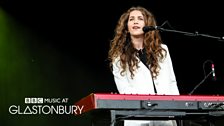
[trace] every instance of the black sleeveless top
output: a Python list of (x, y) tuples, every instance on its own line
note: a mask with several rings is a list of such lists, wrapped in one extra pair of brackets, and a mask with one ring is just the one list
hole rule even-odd
[(149, 67), (149, 65), (147, 63), (147, 57), (146, 50), (144, 47), (143, 49), (137, 50), (137, 53), (139, 58), (148, 69)]

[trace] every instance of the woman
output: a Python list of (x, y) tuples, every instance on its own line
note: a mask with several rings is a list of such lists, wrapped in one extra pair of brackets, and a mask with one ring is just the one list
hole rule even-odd
[[(152, 13), (146, 9), (142, 7), (138, 6), (139, 7), (132, 7), (122, 14), (119, 20), (115, 30), (115, 35), (111, 43), (108, 57), (111, 62), (110, 63), (114, 77), (115, 82), (118, 90), (120, 94), (148, 94), (171, 95), (179, 95), (179, 91), (177, 85), (175, 75), (173, 69), (172, 63), (168, 48), (165, 44), (163, 44), (158, 30), (154, 30), (144, 33), (143, 28), (145, 26), (157, 26), (156, 21)], [(175, 126), (177, 122), (173, 121), (147, 121), (125, 120), (125, 126), (149, 126), (153, 125), (158, 126)]]

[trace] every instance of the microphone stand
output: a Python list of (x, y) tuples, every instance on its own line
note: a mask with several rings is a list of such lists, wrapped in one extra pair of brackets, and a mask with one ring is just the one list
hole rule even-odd
[(170, 32), (176, 33), (180, 33), (188, 36), (200, 36), (209, 38), (213, 38), (221, 41), (224, 41), (224, 37), (219, 37), (206, 34), (199, 34), (197, 31), (194, 33), (182, 31), (177, 30), (167, 29), (160, 27), (156, 28), (161, 31)]
[[(156, 30), (162, 31), (163, 33), (163, 31), (168, 32), (179, 33), (189, 36), (200, 36), (209, 38), (213, 38), (218, 40), (220, 41), (224, 41), (224, 37), (219, 37), (206, 34), (199, 34), (197, 31), (194, 33), (187, 32), (183, 31), (168, 29), (163, 28), (160, 26), (159, 28), (157, 25)], [(205, 76), (201, 82), (195, 86), (193, 90), (188, 94), (191, 95), (192, 95), (197, 88), (213, 73), (213, 71), (211, 71), (206, 75)], [(211, 62), (213, 61), (208, 60), (206, 61), (205, 61), (203, 65), (203, 70), (204, 68), (204, 64), (209, 61)]]

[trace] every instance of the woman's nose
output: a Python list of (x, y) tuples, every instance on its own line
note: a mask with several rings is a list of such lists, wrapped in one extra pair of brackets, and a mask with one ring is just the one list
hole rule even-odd
[(137, 24), (138, 22), (138, 20), (134, 20), (134, 24)]

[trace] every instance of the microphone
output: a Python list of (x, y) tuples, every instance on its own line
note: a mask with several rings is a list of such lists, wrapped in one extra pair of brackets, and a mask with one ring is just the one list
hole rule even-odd
[(212, 72), (213, 80), (217, 80), (216, 79), (215, 71), (214, 64), (213, 62), (211, 66)]
[(155, 30), (160, 30), (160, 27), (158, 26), (144, 26), (142, 30), (146, 33), (147, 32)]

